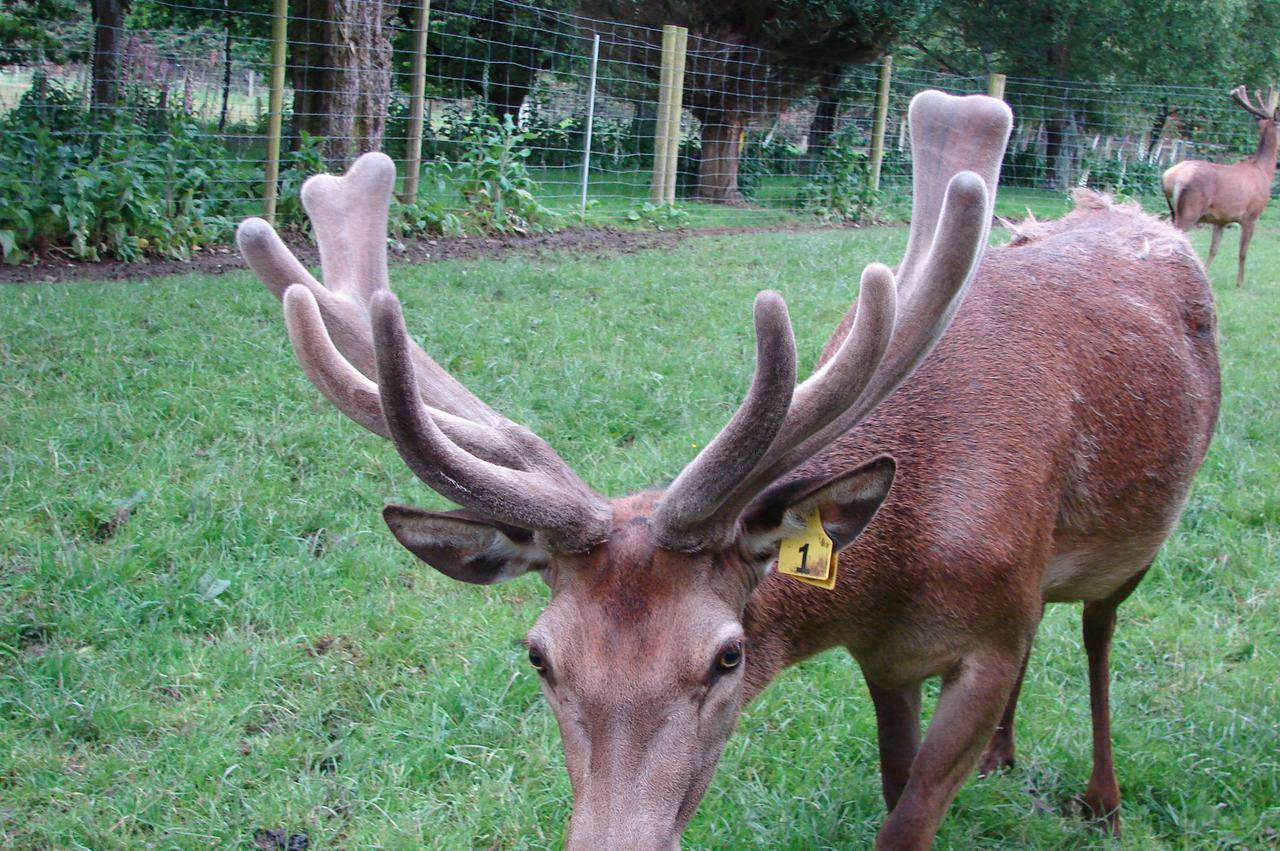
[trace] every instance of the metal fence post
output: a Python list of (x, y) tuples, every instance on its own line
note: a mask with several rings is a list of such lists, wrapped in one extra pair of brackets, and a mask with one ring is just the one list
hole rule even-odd
[(273, 224), (276, 208), (281, 141), (286, 40), (287, 0), (274, 0), (273, 9), (270, 98), (269, 103), (268, 146), (265, 174), (263, 217)]
[(992, 73), (988, 75), (988, 95), (995, 98), (1003, 100), (1006, 81), (1006, 75), (997, 73)]
[(410, 99), (410, 110), (407, 133), (405, 177), (401, 199), (404, 204), (416, 203), (420, 177), (422, 143), (424, 124), (424, 102), (427, 41), (430, 11), (430, 0), (421, 0), (415, 34), (415, 49), (412, 71)]
[(660, 204), (664, 202), (666, 181), (669, 125), (672, 82), (674, 63), (675, 26), (668, 25), (663, 27), (663, 34), (657, 115), (655, 126), (654, 153), (654, 163), (650, 194), (651, 202)]
[(595, 102), (597, 69), (599, 52), (600, 38), (598, 34), (594, 34), (590, 67), (587, 115), (585, 130), (584, 151), (581, 181), (580, 216), (585, 215), (587, 198)]
[(873, 190), (879, 190), (884, 149), (884, 140), (892, 72), (892, 55), (887, 55), (883, 58), (880, 72), (871, 145), (871, 184)]

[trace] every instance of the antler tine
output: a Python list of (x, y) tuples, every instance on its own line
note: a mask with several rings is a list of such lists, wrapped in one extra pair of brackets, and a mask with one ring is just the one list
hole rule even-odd
[(584, 551), (606, 539), (610, 531), (612, 512), (610, 504), (590, 490), (562, 463), (532, 472), (495, 465), (460, 448), (439, 428), (430, 410), (418, 397), (410, 342), (398, 301), (389, 290), (375, 294), (370, 303), (383, 415), (399, 454), (416, 475), (432, 488), (452, 500), (506, 523), (546, 532), (550, 546), (569, 552)]
[(792, 326), (782, 297), (774, 291), (763, 291), (757, 295), (754, 305), (757, 351), (754, 377), (748, 394), (729, 422), (681, 473), (669, 488), (654, 516), (654, 525), (665, 537), (665, 543), (681, 546), (691, 532), (694, 536), (704, 520), (718, 508), (734, 485), (751, 470), (773, 443), (787, 416), (796, 377), (796, 354)]
[[(794, 468), (867, 415), (903, 381), (926, 356), (948, 326), (975, 271), (990, 228), (991, 210), (1002, 157), (1012, 125), (1012, 115), (1004, 102), (981, 96), (958, 98), (936, 92), (924, 92), (913, 99), (909, 113), (915, 170), (913, 216), (906, 254), (896, 281), (889, 268), (874, 263), (865, 270), (854, 325), (834, 357), (796, 390), (787, 416), (774, 442), (749, 474), (731, 485), (724, 500), (699, 523), (679, 522), (669, 518), (658, 534), (665, 546), (695, 548), (725, 539), (735, 526), (739, 515), (762, 488)], [(693, 487), (683, 472), (663, 499), (659, 512)]]
[[(378, 385), (366, 377), (341, 354), (332, 341), (313, 292), (301, 285), (293, 285), (285, 291), (283, 301), (286, 326), (295, 354), (308, 377), (327, 399), (354, 421), (371, 431), (388, 439), (392, 437), (382, 414)], [(495, 429), (436, 409), (428, 409), (450, 440), (470, 453), (492, 462), (516, 469), (527, 469), (529, 457), (526, 446), (516, 444)]]
[[(314, 225), (327, 287), (310, 275), (266, 221), (251, 218), (240, 225), (236, 240), (251, 267), (282, 302), (291, 344), (305, 372), (319, 390), (350, 418), (373, 432), (392, 439), (419, 477), (450, 498), (512, 524), (545, 531), (554, 545), (569, 548), (589, 546), (607, 534), (611, 509), (608, 503), (589, 489), (551, 448), (534, 433), (494, 412), (408, 338), (397, 301), (388, 288), (385, 251), (386, 214), (394, 181), (394, 165), (382, 153), (361, 156), (344, 177), (316, 176), (303, 185), (303, 202)], [(379, 303), (386, 327), (388, 304), (394, 305), (394, 329), (383, 332), (385, 351), (380, 352), (374, 324)], [(384, 372), (396, 380), (390, 391), (375, 381)], [(422, 447), (406, 446), (404, 440), (424, 440)]]
[[(320, 253), (325, 285), (321, 285), (289, 251), (269, 223), (257, 218), (246, 219), (237, 230), (237, 243), (246, 261), (267, 287), (281, 299), (288, 288), (299, 283), (313, 293), (333, 341), (344, 357), (369, 379), (376, 375), (367, 304), (374, 293), (388, 290), (386, 258), (386, 218), (395, 178), (393, 162), (383, 153), (361, 155), (344, 176), (318, 175), (307, 180), (302, 189), (302, 202), (313, 224)], [(421, 393), (425, 402), (460, 417), (498, 427), (504, 419), (457, 381), (415, 344), (412, 349)]]
[[(1241, 84), (1231, 91), (1231, 97), (1243, 108), (1251, 114), (1260, 119), (1268, 119), (1272, 117), (1272, 114), (1256, 106), (1250, 102), (1247, 87)], [(1260, 91), (1255, 90), (1255, 98), (1262, 104), (1261, 94)]]

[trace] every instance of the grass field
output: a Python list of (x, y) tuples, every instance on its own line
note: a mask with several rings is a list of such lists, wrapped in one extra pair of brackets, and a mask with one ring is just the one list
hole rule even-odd
[[(812, 216), (797, 209), (797, 195), (805, 180), (803, 175), (776, 175), (763, 177), (750, 205), (732, 206), (679, 199), (677, 206), (686, 213), (688, 227), (755, 227), (812, 222)], [(622, 171), (606, 174), (593, 172), (588, 180), (589, 198), (592, 203), (586, 216), (589, 223), (624, 227), (639, 226), (628, 221), (626, 215), (648, 201), (651, 174), (646, 171)], [(571, 222), (580, 208), (581, 169), (569, 168), (536, 167), (529, 170), (539, 185), (538, 200)], [(1023, 188), (1002, 188), (997, 198), (996, 213), (1003, 217), (1021, 219), (1029, 210), (1039, 217), (1057, 217), (1069, 208), (1067, 193)], [(885, 183), (885, 202), (877, 213), (883, 220), (905, 221), (910, 215), (910, 187)]]
[[(492, 589), (457, 585), (414, 562), (385, 532), (378, 513), (385, 499), (444, 505), (411, 477), (389, 445), (344, 419), (307, 383), (289, 350), (276, 302), (246, 273), (225, 276), (0, 289), (0, 493), (0, 846), (16, 848), (253, 848), (261, 830), (308, 836), (311, 848), (557, 848), (572, 804), (556, 728), (518, 643), (548, 593), (532, 576)], [(724, 422), (750, 378), (752, 295), (772, 286), (788, 297), (804, 364), (809, 364), (852, 297), (863, 264), (900, 257), (905, 228), (697, 237), (671, 250), (578, 258), (555, 254), (395, 268), (392, 275), (416, 334), (447, 368), (491, 402), (544, 435), (601, 493), (618, 494), (669, 478)], [(1134, 598), (1122, 607), (1115, 651), (1114, 722), (1126, 848), (1270, 848), (1280, 843), (1280, 395), (1280, 221), (1268, 214), (1254, 241), (1249, 288), (1234, 288), (1234, 234), (1212, 274), (1218, 296), (1225, 391), (1220, 427), (1181, 527)], [(746, 712), (686, 838), (686, 848), (855, 848), (868, 846), (882, 818), (872, 710), (858, 671), (846, 655), (831, 652), (790, 670)], [(1050, 607), (1023, 688), (1017, 768), (965, 786), (942, 828), (938, 848), (1079, 848), (1112, 844), (1063, 809), (1089, 775), (1088, 704), (1078, 607)]]

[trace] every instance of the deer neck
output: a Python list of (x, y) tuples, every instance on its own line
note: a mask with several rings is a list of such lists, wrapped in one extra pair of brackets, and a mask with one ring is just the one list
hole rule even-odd
[(1252, 159), (1254, 163), (1270, 177), (1274, 174), (1276, 167), (1277, 143), (1277, 128), (1275, 122), (1266, 122), (1261, 131), (1257, 149)]

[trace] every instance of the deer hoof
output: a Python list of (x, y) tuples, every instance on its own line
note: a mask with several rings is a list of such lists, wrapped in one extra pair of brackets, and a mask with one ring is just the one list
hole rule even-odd
[(1015, 764), (1015, 759), (1012, 747), (1001, 747), (993, 744), (988, 746), (981, 757), (978, 769), (978, 776), (983, 777), (1005, 770), (1013, 768)]
[(1120, 804), (1118, 795), (1106, 795), (1091, 788), (1082, 796), (1075, 798), (1074, 802), (1079, 809), (1080, 816), (1108, 833), (1117, 840), (1121, 836), (1119, 811)]

